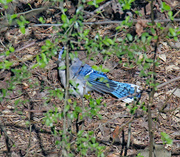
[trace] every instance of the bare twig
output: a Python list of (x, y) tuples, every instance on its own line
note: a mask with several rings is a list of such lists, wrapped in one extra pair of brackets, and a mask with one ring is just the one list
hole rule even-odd
[(127, 145), (127, 149), (128, 149), (130, 145), (131, 133), (131, 122), (129, 123), (128, 132), (128, 136)]
[[(168, 101), (176, 90), (179, 88), (177, 86), (168, 97), (163, 105), (159, 111), (160, 112), (162, 112), (166, 106)], [(180, 85), (179, 86), (180, 88)]]
[[(102, 5), (98, 8), (93, 11), (93, 12), (90, 12), (88, 13), (89, 15), (86, 15), (84, 18), (90, 17), (89, 16), (93, 16), (94, 14), (97, 13), (98, 11), (100, 11), (105, 8), (113, 2), (113, 0), (109, 1), (108, 2)], [(87, 12), (86, 13), (87, 13)]]
[(35, 43), (35, 41), (32, 42), (20, 48), (15, 50), (15, 52), (17, 52), (27, 48), (34, 45)]
[[(108, 24), (119, 24), (123, 22), (124, 21), (99, 21), (97, 22), (84, 22), (81, 24), (88, 25), (92, 25), (97, 24), (95, 25)], [(64, 25), (62, 24), (33, 24), (30, 26), (35, 27), (42, 27), (40, 26), (45, 27), (43, 26), (50, 27), (54, 26), (58, 27)], [(173, 20), (167, 19), (163, 19), (165, 20), (154, 20), (155, 23), (160, 22), (169, 22)], [(173, 21), (180, 22), (180, 19), (176, 19), (176, 17)], [(139, 21), (134, 19), (132, 20), (130, 21), (136, 23), (137, 21)], [(146, 19), (147, 22), (152, 22), (152, 20), (148, 20)]]
[[(152, 121), (151, 107), (153, 104), (154, 95), (155, 91), (155, 87), (152, 87), (152, 90), (149, 96), (149, 104), (147, 105), (148, 107), (148, 122), (149, 136), (150, 140), (149, 149), (149, 157), (152, 157), (153, 151), (154, 138), (153, 136)], [(154, 55), (153, 62), (153, 73), (152, 75), (154, 85), (156, 82), (155, 74), (156, 70), (156, 67), (155, 62), (157, 50), (159, 41), (159, 37), (158, 37), (156, 42), (155, 45)], [(154, 23), (154, 19), (153, 4), (154, 0), (151, 0), (151, 17), (152, 23), (154, 26), (155, 21)]]
[[(69, 60), (68, 45), (66, 48), (66, 81), (65, 96), (63, 114), (63, 135), (65, 139), (66, 137), (67, 128), (66, 125), (67, 120), (66, 117), (66, 108), (68, 104), (69, 92)], [(66, 157), (67, 152), (66, 151), (65, 145), (66, 145), (65, 141), (66, 141), (64, 138), (62, 145), (63, 156), (64, 154)]]
[(180, 76), (177, 77), (172, 79), (157, 86), (157, 89), (161, 88), (173, 82), (180, 80)]
[(5, 142), (7, 150), (7, 156), (11, 156), (11, 153), (10, 155), (12, 145), (15, 143), (8, 135), (6, 129), (2, 124), (3, 124), (1, 120), (0, 121), (0, 131), (3, 132), (4, 132), (5, 140)]
[[(34, 16), (35, 16), (40, 13), (47, 9), (47, 7), (42, 7), (44, 8), (39, 8), (26, 11), (27, 12), (18, 13), (17, 16), (18, 17), (22, 16), (21, 15), (25, 16), (26, 19), (28, 19)], [(14, 19), (10, 25), (5, 16), (1, 18), (0, 27), (0, 28), (7, 27), (8, 26), (17, 24), (17, 21), (15, 20)]]

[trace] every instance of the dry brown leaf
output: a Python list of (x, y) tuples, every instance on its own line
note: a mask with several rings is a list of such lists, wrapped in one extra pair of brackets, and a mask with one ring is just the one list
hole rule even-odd
[(177, 89), (176, 90), (173, 94), (178, 97), (180, 98), (180, 89), (179, 88)]
[(148, 3), (146, 6), (146, 15), (150, 15), (151, 13), (151, 3)]
[(180, 68), (178, 66), (172, 65), (170, 65), (166, 67), (166, 72), (168, 72), (174, 70), (179, 70)]
[[(155, 152), (156, 157), (171, 157), (171, 152), (167, 151), (164, 147), (163, 145), (155, 145), (154, 154)], [(149, 148), (147, 147), (146, 149), (138, 151), (138, 153), (142, 153), (140, 154), (145, 157), (149, 157)]]
[(169, 43), (172, 47), (179, 48), (180, 48), (180, 42), (179, 41), (177, 42), (169, 42)]
[(112, 3), (112, 8), (115, 14), (116, 13), (123, 14), (124, 13), (120, 4), (120, 2), (119, 4), (117, 0), (114, 0)]
[(112, 137), (114, 141), (119, 141), (119, 126), (116, 126), (116, 127), (112, 134)]
[(10, 110), (6, 109), (1, 112), (4, 114), (8, 114), (12, 113)]
[(23, 88), (24, 90), (30, 87), (29, 86), (26, 82), (21, 83), (24, 85)]
[(170, 5), (171, 9), (172, 8), (178, 5), (179, 4), (178, 0), (162, 0), (169, 5)]
[(164, 120), (167, 119), (167, 115), (163, 113), (160, 114), (161, 116)]
[(142, 34), (144, 30), (142, 29), (145, 27), (147, 27), (147, 22), (149, 21), (145, 20), (138, 20), (135, 26), (136, 28), (136, 34), (137, 32), (138, 36), (142, 36), (140, 35)]
[(133, 142), (133, 144), (140, 147), (144, 147), (145, 145), (145, 144), (142, 140), (136, 139), (134, 137)]
[(107, 156), (108, 157), (119, 157), (121, 155), (118, 153), (112, 153)]
[(173, 123), (175, 123), (175, 125), (179, 124), (180, 122), (180, 113), (179, 108), (175, 110), (172, 112), (172, 116), (173, 115), (171, 119), (172, 119)]
[(31, 4), (35, 2), (35, 0), (19, 0), (21, 3), (28, 4), (28, 3)]
[(22, 61), (32, 60), (33, 56), (34, 55), (25, 55), (22, 57)]
[(160, 54), (159, 57), (162, 61), (166, 62), (166, 55), (164, 54)]

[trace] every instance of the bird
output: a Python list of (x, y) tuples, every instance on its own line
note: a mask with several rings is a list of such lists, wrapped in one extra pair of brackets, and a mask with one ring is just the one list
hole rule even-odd
[[(138, 99), (141, 95), (141, 93), (140, 86), (134, 84), (119, 82), (112, 80), (107, 77), (107, 75), (102, 72), (95, 70), (90, 66), (89, 65), (82, 62), (79, 58), (75, 57), (70, 61), (69, 70), (69, 80), (71, 80), (76, 83), (74, 84), (70, 84), (71, 94), (77, 96), (77, 97), (81, 96), (81, 97), (88, 93), (88, 92), (95, 91), (104, 94), (109, 94), (117, 98), (118, 99), (120, 99), (126, 103), (130, 103), (130, 102), (134, 101), (134, 97), (138, 97)], [(61, 82), (64, 87), (66, 87), (66, 70), (63, 68), (59, 68), (59, 74)], [(59, 53), (58, 61), (59, 67), (64, 67), (65, 65), (65, 59), (61, 57), (64, 52), (64, 46)]]

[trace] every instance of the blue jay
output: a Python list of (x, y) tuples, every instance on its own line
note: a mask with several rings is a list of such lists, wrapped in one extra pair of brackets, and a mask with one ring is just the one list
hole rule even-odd
[[(109, 79), (108, 78), (104, 73), (94, 70), (87, 64), (83, 64), (83, 62), (79, 59), (75, 57), (71, 60), (71, 63), (69, 67), (69, 79), (74, 81), (78, 86), (76, 86), (70, 85), (70, 89), (72, 90), (72, 94), (78, 96), (82, 96), (90, 91), (94, 90), (100, 93), (108, 93), (118, 98), (122, 98), (125, 97), (122, 101), (129, 103), (133, 101), (134, 100), (134, 96), (139, 97), (140, 97), (140, 91), (139, 86), (133, 84), (117, 82)], [(66, 80), (65, 69), (59, 69), (59, 75), (62, 83), (65, 88), (66, 86)], [(65, 66), (65, 60), (61, 58), (64, 51), (64, 46), (61, 51), (59, 53), (59, 59), (58, 57), (59, 63), (59, 67)], [(75, 89), (78, 88), (78, 90)]]

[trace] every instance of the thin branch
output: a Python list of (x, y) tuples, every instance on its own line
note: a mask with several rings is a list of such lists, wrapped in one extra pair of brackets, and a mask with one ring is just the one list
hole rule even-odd
[[(154, 95), (155, 91), (155, 87), (153, 86), (149, 96), (149, 104), (147, 105), (148, 111), (148, 121), (149, 137), (150, 141), (149, 146), (149, 157), (152, 157), (153, 153), (154, 138), (152, 126), (152, 118), (151, 107), (153, 104)], [(156, 42), (155, 43), (155, 47), (153, 61), (153, 72), (152, 76), (153, 80), (153, 84), (156, 84), (156, 75), (155, 77), (156, 69), (156, 64), (155, 66), (156, 58), (157, 50), (159, 41), (159, 37), (158, 37)], [(154, 0), (151, 0), (151, 17), (152, 23), (154, 26), (155, 21), (154, 23), (154, 19), (153, 4)]]
[[(175, 88), (172, 92), (167, 98), (165, 102), (159, 111), (159, 112), (163, 112), (163, 111), (166, 106), (168, 101), (174, 93), (180, 86), (179, 84), (179, 86)], [(169, 110), (168, 109), (168, 111), (169, 111)]]
[(131, 136), (131, 122), (129, 123), (128, 132), (128, 136), (127, 145), (127, 149), (129, 149)]
[(0, 132), (4, 132), (5, 142), (7, 151), (7, 155), (10, 156), (11, 156), (11, 152), (12, 144), (13, 146), (15, 142), (8, 136), (6, 129), (3, 125), (2, 121), (0, 119)]
[(66, 48), (66, 81), (65, 96), (63, 114), (63, 135), (65, 139), (63, 139), (62, 149), (63, 155), (67, 156), (66, 155), (67, 153), (65, 148), (66, 142), (65, 144), (66, 138), (66, 134), (67, 130), (66, 123), (67, 122), (66, 115), (66, 106), (68, 105), (69, 91), (69, 60), (68, 45)]
[(17, 52), (25, 49), (31, 46), (35, 45), (36, 42), (34, 41), (22, 47), (15, 50), (15, 52)]
[[(88, 13), (89, 15), (86, 15), (84, 18), (89, 17), (89, 16), (93, 16), (94, 14), (97, 13), (98, 11), (100, 11), (105, 8), (113, 2), (113, 0), (109, 1), (108, 2), (100, 6), (100, 7), (94, 10), (93, 12), (90, 12)], [(87, 13), (87, 12), (86, 13)]]
[[(82, 22), (82, 24), (87, 25), (92, 25), (97, 24), (95, 25), (108, 24), (120, 24), (124, 21), (123, 20), (121, 21), (105, 21), (91, 22)], [(45, 27), (43, 26), (50, 27), (54, 26), (58, 27), (64, 25), (62, 24), (33, 24), (29, 26), (36, 27), (42, 27), (40, 26)], [(173, 20), (167, 19), (163, 19), (165, 20), (154, 20), (155, 23), (160, 22), (169, 22)], [(180, 19), (175, 18), (173, 21), (179, 22), (180, 22)], [(138, 20), (133, 19), (130, 21), (136, 23)], [(143, 19), (146, 20), (148, 22), (152, 22), (152, 20)]]
[[(26, 19), (32, 18), (32, 17), (37, 15), (45, 10), (47, 10), (47, 7), (42, 7), (44, 8), (39, 8), (26, 11), (27, 12), (18, 13), (17, 16), (18, 17), (22, 16), (21, 15), (25, 16)], [(10, 25), (8, 21), (7, 23), (7, 20), (5, 16), (4, 15), (1, 19), (0, 17), (1, 21), (0, 24), (0, 28), (3, 28), (9, 26), (16, 25), (17, 23), (16, 19), (15, 21), (14, 19)]]
[(158, 89), (163, 87), (173, 82), (180, 80), (180, 76), (177, 77), (172, 79), (157, 86)]

